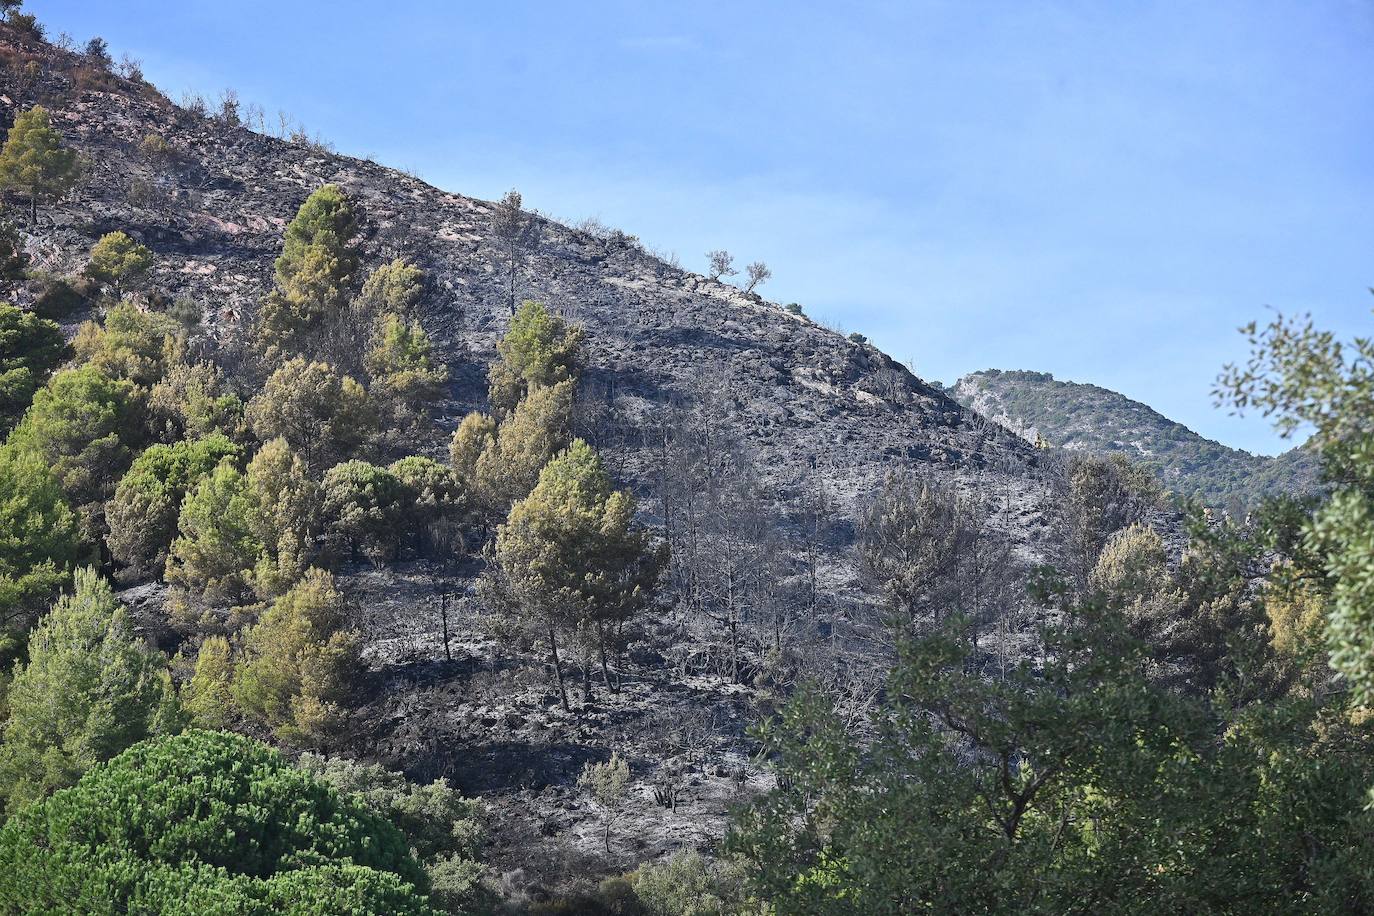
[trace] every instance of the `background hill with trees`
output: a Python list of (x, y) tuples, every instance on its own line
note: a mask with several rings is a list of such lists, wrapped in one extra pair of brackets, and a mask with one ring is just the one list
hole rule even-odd
[(1267, 496), (1314, 493), (1318, 486), (1318, 460), (1315, 450), (1301, 446), (1274, 457), (1250, 454), (1209, 440), (1137, 401), (1095, 385), (1058, 380), (1048, 373), (1014, 370), (987, 370), (963, 376), (948, 389), (957, 402), (1003, 425), (1034, 444), (1038, 440), (1053, 447), (1095, 455), (1121, 454), (1155, 472), (1167, 489), (1242, 517)]

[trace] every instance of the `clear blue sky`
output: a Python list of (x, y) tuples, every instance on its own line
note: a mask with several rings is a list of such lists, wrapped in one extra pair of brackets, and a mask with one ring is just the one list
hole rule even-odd
[(1235, 327), (1274, 308), (1304, 312), (1348, 334), (1369, 330), (1374, 261), (1374, 5), (1364, 0), (1116, 2), (534, 2), (167, 0), (28, 0), (52, 35), (105, 36), (116, 56), (128, 51), (169, 95), (230, 87), (270, 111), (284, 109), (347, 152), (409, 169), (445, 189), (490, 199), (518, 186), (528, 205), (567, 219), (596, 215), (701, 269), (707, 249), (722, 247), (773, 266), (770, 298), (801, 302), (812, 316), (863, 333), (925, 377), (946, 382), (980, 367), (1031, 368), (1120, 390), (1225, 443), (1269, 453), (1286, 447), (1259, 418), (1233, 419), (1211, 405), (1210, 387), (1221, 364), (1246, 352)]

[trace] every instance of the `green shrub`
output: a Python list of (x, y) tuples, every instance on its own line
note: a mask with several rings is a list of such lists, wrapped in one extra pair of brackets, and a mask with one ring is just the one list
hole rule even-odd
[(270, 727), (283, 739), (306, 744), (318, 741), (336, 728), (355, 683), (359, 665), (359, 642), (356, 632), (344, 629), (343, 598), (329, 573), (311, 568), (297, 585), (274, 602), (244, 637), (244, 658), (235, 670), (232, 692), (243, 713)]
[(50, 374), (67, 355), (68, 349), (60, 328), (55, 323), (0, 301), (0, 435), (7, 433), (28, 407), (37, 391), (47, 380)]
[(140, 402), (132, 386), (127, 381), (113, 379), (95, 367), (87, 366), (58, 372), (35, 396), (31, 407), (10, 435), (9, 445), (21, 453), (34, 456), (53, 469), (70, 503), (81, 513), (89, 535), (95, 533), (100, 504), (112, 494), (116, 482), (133, 459), (132, 447), (143, 443)]
[(0, 446), (0, 660), (5, 656), (4, 645), (7, 636), (21, 636), (52, 596), (67, 580), (74, 565), (81, 559), (83, 550), (76, 517), (65, 500), (57, 479), (45, 462), (35, 456), (23, 454), (12, 448)]
[(107, 543), (115, 560), (128, 566), (129, 575), (136, 578), (161, 573), (171, 543), (176, 534), (181, 507), (187, 493), (225, 458), (238, 459), (240, 449), (221, 434), (217, 433), (202, 439), (152, 446), (138, 456), (121, 480), (106, 508), (106, 518), (109, 529)]
[(427, 888), (424, 872), (407, 850), (403, 836), (385, 819), (293, 767), (276, 751), (243, 736), (199, 731), (142, 743), (86, 775), (77, 785), (21, 812), (0, 831), (0, 897), (6, 912), (35, 914), (55, 912), (197, 914), (433, 914), (422, 895)]
[(407, 514), (407, 487), (389, 470), (355, 459), (333, 467), (325, 475), (323, 483), (324, 513), (329, 539), (336, 553), (354, 559), (361, 553), (377, 564), (394, 557), (398, 550)]
[(188, 588), (213, 604), (238, 604), (250, 598), (253, 570), (265, 546), (254, 536), (251, 526), (252, 503), (245, 475), (236, 468), (232, 460), (226, 459), (189, 491), (181, 506), (178, 522), (178, 536), (171, 545), (166, 566), (166, 581)]

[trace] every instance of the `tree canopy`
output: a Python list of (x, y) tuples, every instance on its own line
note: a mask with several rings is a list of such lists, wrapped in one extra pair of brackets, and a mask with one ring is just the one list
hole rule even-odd
[(36, 914), (59, 911), (112, 912), (287, 914), (298, 916), (433, 914), (423, 895), (428, 888), (426, 875), (410, 853), (402, 835), (385, 817), (372, 813), (361, 802), (292, 767), (281, 754), (249, 738), (224, 733), (193, 731), (142, 743), (87, 774), (76, 785), (18, 813), (0, 832), (0, 895), (10, 912)]
[(77, 154), (63, 146), (60, 134), (53, 128), (48, 111), (40, 105), (16, 115), (0, 154), (0, 188), (19, 191), (29, 197), (32, 219), (36, 221), (40, 200), (58, 198), (67, 193), (80, 177), (81, 169)]

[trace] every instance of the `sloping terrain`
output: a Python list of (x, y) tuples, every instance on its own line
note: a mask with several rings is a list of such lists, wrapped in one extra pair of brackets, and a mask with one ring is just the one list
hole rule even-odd
[[(675, 405), (709, 411), (722, 440), (758, 477), (768, 520), (784, 544), (791, 542), (804, 501), (820, 487), (835, 515), (825, 529), (821, 575), (836, 600), (803, 626), (824, 637), (859, 631), (872, 601), (853, 566), (854, 510), (888, 471), (907, 466), (983, 495), (1001, 508), (993, 520), (1025, 560), (1039, 555), (1048, 472), (1035, 448), (920, 380), (874, 347), (851, 341), (759, 297), (667, 264), (619, 233), (592, 234), (542, 220), (542, 239), (519, 278), (519, 296), (543, 301), (586, 328), (589, 348), (578, 432), (594, 440), (621, 484), (638, 493), (645, 521), (655, 523), (655, 431)], [(0, 31), (0, 118), (7, 127), (18, 110), (42, 103), (90, 168), (74, 194), (42, 208), (36, 225), (21, 224), (35, 269), (61, 275), (79, 271), (94, 240), (118, 228), (149, 246), (156, 257), (150, 285), (205, 305), (208, 333), (230, 354), (269, 288), (284, 226), (310, 191), (332, 181), (358, 203), (367, 268), (403, 256), (426, 271), (431, 289), (420, 313), (452, 371), (452, 386), (432, 436), (412, 448), (439, 456), (461, 415), (485, 401), (484, 370), (510, 314), (487, 202), (443, 191), (376, 163), (333, 154), (313, 144), (275, 139), (176, 107), (149, 86), (88, 69), (74, 55)], [(542, 862), (550, 875), (579, 873), (600, 845), (596, 817), (571, 785), (584, 761), (627, 749), (637, 773), (636, 797), (610, 858), (622, 865), (717, 834), (728, 800), (766, 777), (749, 763), (745, 727), (769, 700), (768, 691), (724, 682), (685, 664), (673, 669), (657, 649), (697, 635), (674, 617), (635, 661), (626, 689), (570, 716), (552, 704), (547, 677), (528, 647), (499, 645), (483, 633), (471, 595), (471, 569), (433, 569), (419, 562), (385, 570), (355, 570), (344, 578), (374, 673), (351, 740), (332, 750), (369, 756), (423, 777), (447, 775), (500, 810), (495, 863)], [(456, 593), (451, 661), (445, 659), (437, 607), (439, 592)], [(670, 810), (656, 806), (652, 789), (666, 780), (681, 789), (682, 804)], [(160, 586), (148, 582), (125, 594), (130, 603), (156, 606)], [(144, 141), (154, 135), (168, 150), (152, 154)]]
[(963, 376), (948, 391), (958, 402), (1017, 433), (1031, 443), (1042, 437), (1048, 444), (1068, 450), (1100, 455), (1119, 452), (1154, 469), (1168, 489), (1202, 499), (1209, 505), (1241, 511), (1266, 495), (1311, 493), (1317, 486), (1317, 460), (1302, 446), (1274, 457), (1255, 455), (1211, 441), (1143, 404), (1100, 386), (1057, 380), (1045, 372), (986, 370)]

